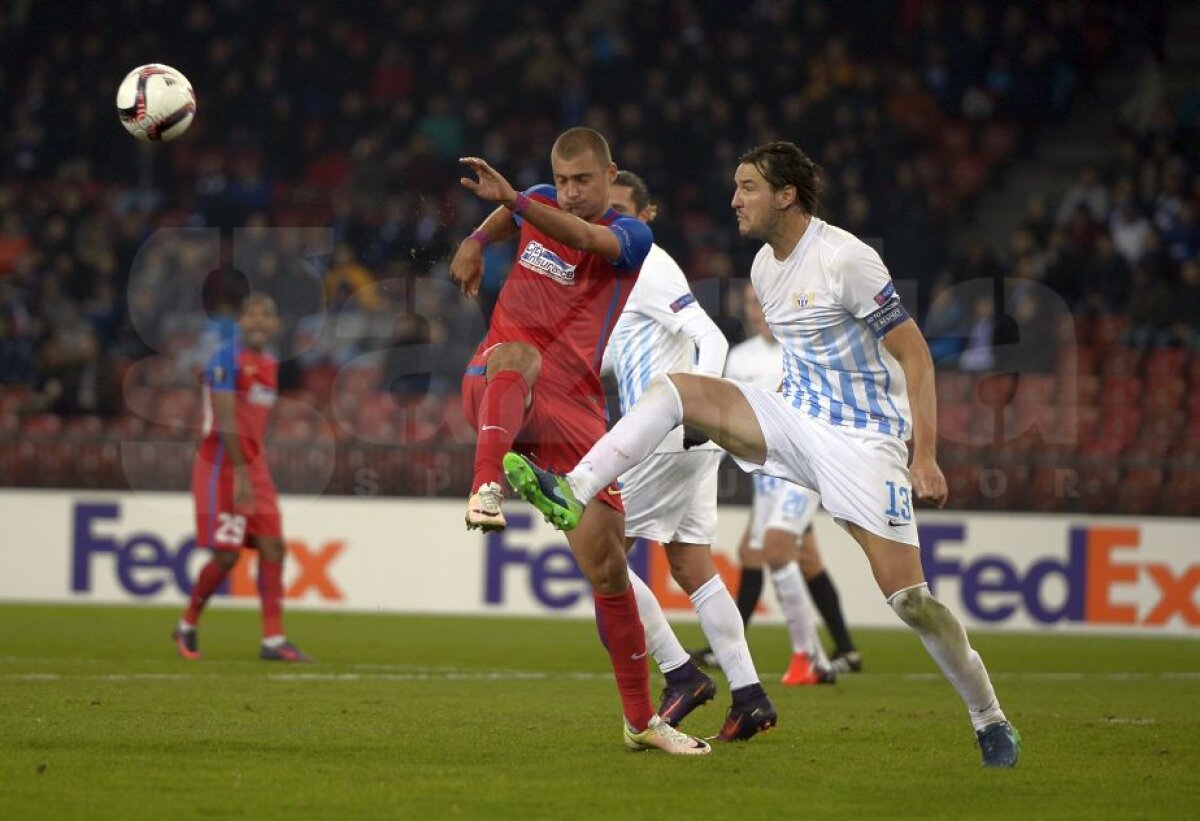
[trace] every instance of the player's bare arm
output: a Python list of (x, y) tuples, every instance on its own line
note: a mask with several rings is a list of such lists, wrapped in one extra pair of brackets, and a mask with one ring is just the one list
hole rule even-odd
[(450, 276), (465, 296), (477, 296), (483, 273), (483, 251), (487, 244), (507, 241), (519, 234), (519, 229), (511, 211), (504, 207), (497, 207), (475, 231), (461, 242), (450, 264)]
[(520, 195), (502, 175), (480, 158), (467, 157), (459, 160), (474, 171), (478, 179), (460, 178), (461, 184), (483, 199), (501, 204), (514, 213), (518, 213), (546, 235), (575, 249), (596, 254), (611, 262), (621, 257), (621, 246), (616, 236), (607, 227), (588, 222), (563, 210), (549, 207)]
[(212, 391), (212, 401), (216, 425), (225, 451), (234, 469), (233, 491), (235, 507), (248, 509), (254, 504), (248, 468), (242, 448), (235, 412), (235, 393), (231, 391)]
[(937, 418), (934, 367), (928, 347), (916, 323), (909, 319), (890, 331), (883, 339), (883, 345), (899, 362), (905, 374), (913, 424), (913, 458), (909, 470), (914, 494), (917, 498), (931, 502), (942, 508), (948, 498), (948, 487), (944, 476), (937, 463), (936, 451)]

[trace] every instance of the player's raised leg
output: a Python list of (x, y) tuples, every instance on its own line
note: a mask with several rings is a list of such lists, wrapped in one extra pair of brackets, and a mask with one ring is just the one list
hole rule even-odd
[(312, 658), (301, 651), (287, 639), (282, 623), (283, 599), (283, 571), (286, 549), (282, 538), (278, 536), (258, 536), (253, 539), (258, 552), (258, 588), (260, 599), (262, 623), (262, 644), (259, 656), (264, 660), (294, 662), (312, 662)]
[(674, 374), (654, 378), (635, 405), (589, 451), (572, 472), (563, 476), (539, 469), (526, 458), (514, 453), (504, 456), (504, 469), (510, 483), (519, 494), (549, 517), (559, 530), (569, 531), (578, 524), (583, 505), (622, 474), (647, 458), (671, 430), (683, 423), (736, 456), (762, 464), (766, 457), (766, 444), (755, 413), (743, 394), (733, 383), (723, 379), (691, 374)]
[(472, 491), (465, 517), (467, 528), (488, 531), (502, 530), (507, 526), (502, 510), (503, 492), (500, 482), (502, 471), (501, 461), (505, 453), (510, 450), (521, 428), (531, 401), (531, 390), (541, 369), (541, 355), (534, 347), (524, 342), (515, 341), (497, 344), (482, 356), (483, 362), (474, 362), (468, 367), (464, 382), (464, 395), (471, 404), (469, 418), (475, 419), (478, 433)]
[(964, 627), (954, 614), (930, 594), (921, 566), (919, 551), (913, 546), (886, 539), (852, 523), (849, 529), (866, 553), (876, 580), (887, 601), (900, 618), (916, 632), (929, 653), (965, 703), (982, 750), (984, 767), (1013, 767), (1017, 762), (1020, 749), (1020, 735), (1005, 717), (981, 657), (971, 646)]
[(624, 518), (621, 512), (604, 502), (595, 500), (588, 504), (578, 523), (568, 536), (568, 542), (582, 571), (593, 589), (597, 626), (601, 640), (610, 657), (623, 707), (626, 746), (632, 749), (656, 748), (672, 754), (701, 755), (711, 751), (707, 744), (677, 731), (656, 715), (651, 702), (646, 656), (647, 647), (634, 592), (630, 584), (624, 544)]

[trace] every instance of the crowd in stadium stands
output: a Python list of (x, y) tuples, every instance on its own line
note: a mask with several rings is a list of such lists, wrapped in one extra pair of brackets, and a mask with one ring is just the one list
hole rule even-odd
[[(407, 479), (384, 478), (391, 491), (457, 490), (448, 452), (474, 436), (458, 411), (457, 382), (508, 264), (505, 248), (490, 249), (482, 304), (465, 301), (449, 285), (444, 269), (455, 244), (483, 216), (478, 202), (458, 188), (460, 154), (483, 155), (522, 187), (547, 180), (549, 144), (562, 128), (583, 122), (609, 135), (618, 162), (646, 177), (662, 208), (655, 237), (677, 257), (733, 341), (743, 336), (732, 279), (745, 276), (754, 246), (738, 239), (728, 214), (731, 172), (741, 151), (771, 138), (795, 138), (826, 168), (828, 219), (879, 244), (897, 280), (916, 283), (914, 300), (941, 366), (985, 372), (1004, 366), (990, 294), (967, 294), (955, 284), (1003, 272), (1051, 288), (1075, 311), (1093, 357), (1105, 348), (1090, 339), (1115, 332), (1111, 345), (1194, 345), (1198, 205), (1194, 97), (1163, 105), (1144, 129), (1129, 131), (1111, 168), (1089, 168), (1059, 202), (1031, 202), (1026, 224), (1002, 254), (975, 243), (953, 256), (949, 239), (967, 222), (980, 190), (1035, 141), (1040, 125), (1060, 119), (1097, 71), (1123, 54), (1140, 22), (1119, 4), (1039, 0), (1000, 4), (894, 0), (869, 4), (759, 0), (753, 4), (595, 0), (566, 15), (518, 2), (328, 4), (228, 1), (187, 5), (115, 0), (66, 19), (38, 3), (0, 9), (0, 123), (0, 440), (25, 445), (24, 457), (0, 446), (0, 483), (51, 482), (27, 450), (36, 440), (154, 439), (145, 461), (192, 434), (197, 380), (213, 316), (227, 315), (240, 287), (230, 268), (275, 297), (285, 318), (277, 441), (340, 445), (298, 457), (293, 484), (323, 476), (339, 492), (352, 492), (364, 465), (387, 478), (386, 444), (408, 443)], [(188, 135), (170, 146), (134, 144), (119, 127), (110, 104), (118, 78), (150, 55), (183, 69), (198, 92), (198, 115)], [(1010, 292), (1010, 313), (1026, 326), (1057, 309), (1033, 287)], [(1054, 373), (1062, 353), (1044, 345), (1022, 365)], [(136, 12), (135, 32), (117, 21)], [(125, 479), (138, 469), (122, 454)]]

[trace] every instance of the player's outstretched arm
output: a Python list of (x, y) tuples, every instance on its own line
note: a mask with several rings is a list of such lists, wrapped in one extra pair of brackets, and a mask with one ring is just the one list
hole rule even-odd
[(486, 246), (495, 242), (505, 242), (516, 236), (519, 230), (517, 224), (510, 211), (503, 207), (497, 207), (475, 231), (461, 242), (450, 264), (450, 277), (459, 287), (461, 292), (467, 296), (477, 296), (483, 273), (483, 251)]
[(899, 362), (904, 372), (913, 422), (913, 456), (910, 473), (914, 495), (918, 498), (935, 503), (939, 507), (944, 506), (948, 495), (946, 480), (936, 461), (937, 415), (934, 367), (928, 347), (916, 323), (910, 318), (889, 331), (883, 339), (883, 345)]
[(502, 175), (480, 158), (466, 157), (459, 160), (475, 172), (477, 179), (466, 177), (460, 178), (461, 184), (483, 199), (503, 205), (514, 214), (521, 216), (546, 235), (575, 249), (597, 254), (612, 262), (620, 260), (624, 250), (615, 233), (610, 228), (591, 223), (559, 209), (549, 207), (528, 198), (516, 191)]

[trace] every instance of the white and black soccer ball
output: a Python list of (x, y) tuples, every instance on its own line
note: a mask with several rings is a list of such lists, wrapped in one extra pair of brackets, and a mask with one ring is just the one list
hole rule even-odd
[(116, 98), (116, 105), (120, 121), (129, 133), (142, 141), (170, 141), (179, 137), (189, 128), (194, 116), (196, 105), (195, 95), (191, 84), (181, 72), (169, 66), (161, 64), (147, 64), (131, 70), (120, 84)]

